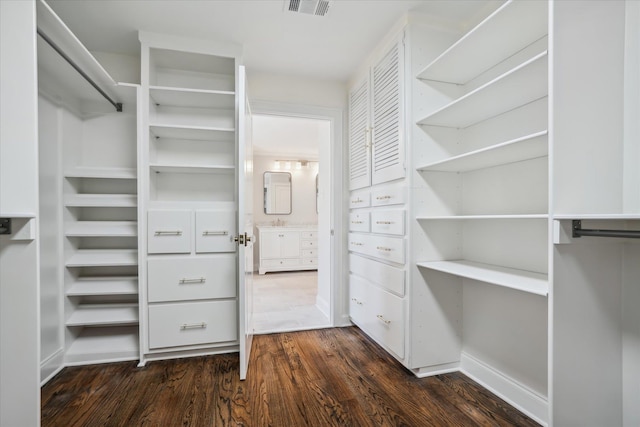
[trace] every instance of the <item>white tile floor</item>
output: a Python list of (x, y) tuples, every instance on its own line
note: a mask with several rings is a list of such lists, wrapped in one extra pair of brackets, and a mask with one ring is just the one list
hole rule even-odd
[(329, 319), (316, 307), (317, 283), (317, 271), (303, 271), (299, 272), (268, 273), (261, 275), (254, 273), (253, 278), (253, 305), (254, 333), (259, 334), (320, 328), (330, 326)]

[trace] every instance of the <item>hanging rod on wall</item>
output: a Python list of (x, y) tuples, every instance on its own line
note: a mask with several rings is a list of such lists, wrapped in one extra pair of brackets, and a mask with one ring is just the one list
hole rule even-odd
[(640, 230), (610, 230), (588, 229), (582, 229), (581, 220), (572, 220), (572, 231), (573, 229), (572, 237), (577, 238), (584, 236), (603, 237), (628, 238), (640, 238)]
[(92, 80), (70, 57), (64, 53), (60, 47), (38, 28), (36, 33), (41, 37), (64, 59), (89, 83), (110, 103), (113, 105), (117, 112), (122, 112), (122, 104), (115, 101)]

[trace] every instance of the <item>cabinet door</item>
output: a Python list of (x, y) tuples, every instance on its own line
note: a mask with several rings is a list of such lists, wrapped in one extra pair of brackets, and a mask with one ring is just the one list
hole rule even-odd
[(300, 257), (300, 232), (294, 231), (287, 231), (279, 233), (281, 241), (281, 253), (283, 258), (296, 258)]
[(370, 174), (371, 158), (370, 146), (369, 107), (369, 80), (368, 75), (353, 87), (349, 93), (349, 189), (352, 190), (360, 188), (371, 186)]
[(373, 68), (372, 73), (372, 126), (371, 181), (373, 185), (405, 177), (404, 143), (402, 123), (403, 111), (402, 92), (403, 58), (403, 45), (398, 41)]
[(260, 259), (272, 259), (281, 257), (281, 244), (279, 235), (282, 233), (276, 232), (260, 232)]

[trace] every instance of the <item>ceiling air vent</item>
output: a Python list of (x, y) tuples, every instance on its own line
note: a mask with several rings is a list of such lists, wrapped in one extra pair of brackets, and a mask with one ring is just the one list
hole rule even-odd
[(324, 16), (327, 14), (329, 7), (329, 0), (287, 0), (286, 5), (288, 4), (288, 11), (293, 12), (315, 15), (320, 16)]

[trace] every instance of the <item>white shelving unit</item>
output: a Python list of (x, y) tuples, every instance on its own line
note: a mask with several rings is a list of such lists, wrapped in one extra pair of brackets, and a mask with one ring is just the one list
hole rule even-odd
[(73, 312), (66, 322), (66, 326), (98, 326), (121, 325), (134, 325), (138, 323), (138, 309), (137, 304), (110, 304), (106, 305), (92, 304), (84, 304)]
[(65, 227), (65, 234), (69, 237), (107, 237), (111, 236), (116, 237), (137, 237), (137, 222), (133, 221), (75, 221), (77, 222), (68, 223)]
[(109, 295), (138, 295), (138, 280), (137, 276), (108, 276), (106, 277), (85, 277), (79, 278), (69, 285), (66, 292), (67, 296), (86, 296)]

